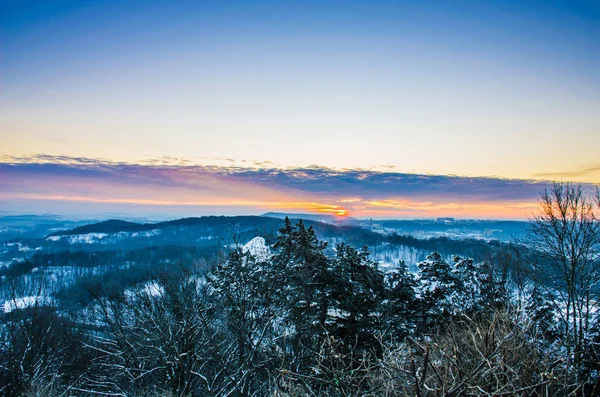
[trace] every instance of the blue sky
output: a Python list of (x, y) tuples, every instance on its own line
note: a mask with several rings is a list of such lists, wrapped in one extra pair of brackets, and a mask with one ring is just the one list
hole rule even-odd
[[(600, 164), (597, 159), (600, 137), (600, 12), (597, 2), (452, 1), (361, 2), (347, 1), (76, 1), (8, 1), (0, 3), (0, 154), (6, 172), (15, 161), (37, 163), (40, 155), (69, 158), (76, 168), (81, 158), (113, 164), (143, 165), (152, 162), (247, 169), (266, 168), (283, 170), (312, 168), (419, 175), (459, 177), (476, 184), (490, 179), (523, 181), (561, 179), (590, 183), (600, 181)], [(421, 214), (429, 202), (431, 215), (445, 202), (447, 215), (484, 216), (473, 205), (494, 205), (507, 197), (500, 189), (495, 197), (464, 194), (457, 198), (447, 183), (419, 198)], [(303, 203), (326, 201), (327, 205), (340, 206), (349, 196), (345, 185), (338, 180), (325, 197), (310, 190), (277, 198), (277, 184), (265, 188), (247, 180), (248, 202), (268, 204), (283, 201)], [(35, 175), (30, 174), (17, 189), (0, 179), (4, 203), (10, 210), (26, 194), (31, 195), (30, 209), (42, 211), (50, 200), (40, 193)], [(200, 205), (194, 211), (208, 211), (217, 194), (178, 191), (174, 203), (194, 202)], [(355, 197), (372, 202), (405, 203), (417, 199), (405, 190), (381, 189), (381, 196)], [(95, 198), (66, 183), (53, 202), (85, 199), (91, 209)], [(137, 202), (130, 192), (116, 184), (110, 186), (111, 197)], [(533, 189), (525, 199), (517, 192), (519, 203), (534, 203), (538, 192)], [(263, 206), (242, 206), (246, 212), (263, 211)], [(148, 200), (161, 203), (150, 188)], [(217, 189), (225, 202), (234, 199)], [(385, 216), (407, 216), (391, 210)], [(234, 206), (224, 212), (241, 212)], [(492, 207), (485, 216), (495, 216)]]

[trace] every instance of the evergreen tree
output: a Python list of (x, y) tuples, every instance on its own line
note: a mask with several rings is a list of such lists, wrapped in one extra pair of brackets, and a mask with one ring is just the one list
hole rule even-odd
[(480, 306), (487, 309), (491, 308), (496, 309), (506, 307), (508, 303), (508, 294), (505, 287), (506, 283), (498, 279), (494, 273), (491, 263), (487, 261), (485, 261), (479, 264)]
[(419, 271), (417, 277), (417, 292), (420, 299), (421, 319), (423, 329), (429, 325), (439, 325), (455, 311), (454, 301), (457, 290), (460, 284), (459, 281), (452, 271), (452, 267), (444, 260), (437, 251), (427, 256), (426, 260), (417, 264)]
[(378, 309), (384, 294), (384, 284), (383, 275), (379, 270), (376, 263), (370, 259), (370, 254), (366, 248), (360, 251), (351, 246), (339, 243), (336, 247), (336, 256), (333, 262), (333, 272), (334, 276), (331, 296), (333, 305), (331, 314), (336, 335), (343, 340), (344, 348), (348, 351), (352, 346), (356, 351), (372, 348), (375, 344), (375, 335), (379, 328)]
[(382, 305), (385, 318), (389, 329), (394, 337), (401, 340), (409, 334), (416, 326), (414, 318), (416, 314), (418, 305), (415, 290), (417, 285), (414, 277), (408, 270), (404, 261), (401, 260), (397, 268), (386, 273), (384, 278), (385, 286), (385, 298)]
[(453, 260), (454, 264), (453, 273), (457, 280), (456, 289), (456, 294), (454, 304), (460, 307), (460, 309), (471, 314), (479, 309), (478, 304), (481, 299), (479, 267), (474, 262), (472, 258), (462, 258), (459, 256), (454, 256)]
[(300, 371), (307, 366), (311, 352), (317, 349), (320, 339), (325, 331), (329, 297), (327, 292), (331, 277), (328, 271), (328, 259), (324, 252), (327, 246), (325, 242), (319, 241), (313, 228), (306, 228), (301, 219), (296, 226), (292, 226), (290, 221), (286, 218), (284, 226), (280, 231), (275, 246), (276, 253), (273, 259), (273, 264), (276, 274), (276, 278), (282, 282), (283, 287), (279, 296), (279, 300), (286, 325), (291, 336), (291, 346), (293, 366), (296, 371)]
[[(277, 311), (270, 294), (282, 286), (273, 285), (271, 262), (265, 261), (259, 261), (249, 252), (244, 250), (240, 247), (236, 247), (229, 253), (227, 261), (218, 265), (208, 277), (209, 289), (215, 305), (223, 311), (226, 328), (233, 342), (230, 351), (234, 351), (237, 358), (235, 365), (238, 369), (243, 367), (244, 371), (231, 371), (244, 377), (246, 373), (251, 373), (253, 379), (257, 381), (266, 374), (267, 364), (273, 358), (268, 355), (275, 347), (276, 340), (275, 331)], [(248, 382), (245, 387), (251, 387)]]
[(453, 272), (458, 281), (457, 288), (456, 304), (458, 308), (468, 314), (483, 313), (491, 309), (503, 306), (506, 300), (505, 295), (500, 283), (495, 280), (491, 265), (486, 261), (479, 263), (474, 263), (473, 259), (456, 256), (453, 258), (455, 263)]
[(284, 226), (278, 230), (277, 241), (273, 247), (277, 252), (277, 259), (282, 260), (286, 262), (290, 260), (294, 249), (294, 245), (295, 229), (292, 224), (288, 217), (286, 215), (284, 222)]
[(554, 309), (554, 307), (551, 302), (539, 289), (537, 285), (535, 285), (532, 290), (528, 301), (525, 308), (530, 318), (546, 341), (553, 341), (559, 334), (555, 324), (557, 324)]

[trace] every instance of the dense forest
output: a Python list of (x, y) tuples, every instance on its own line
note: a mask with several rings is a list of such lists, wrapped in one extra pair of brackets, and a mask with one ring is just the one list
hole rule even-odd
[(41, 265), (68, 266), (70, 260), (103, 261), (102, 255), (127, 262), (136, 259), (126, 255), (173, 255), (173, 260), (166, 265), (145, 267), (144, 272), (128, 270), (132, 278), (125, 289), (113, 286), (110, 279), (127, 278), (127, 271), (90, 278), (52, 297), (61, 301), (60, 310), (41, 301), (20, 310), (6, 310), (0, 320), (0, 394), (10, 396), (383, 396), (590, 396), (600, 394), (600, 317), (597, 311), (600, 275), (600, 232), (599, 219), (600, 197), (586, 196), (578, 186), (557, 184), (541, 197), (539, 215), (531, 219), (527, 239), (515, 245), (490, 245), (494, 254), (482, 259), (446, 255), (435, 251), (416, 264), (398, 263), (393, 269), (382, 269), (366, 247), (341, 241), (333, 245), (320, 239), (314, 227), (285, 219), (271, 242), (257, 236), (247, 244), (233, 243), (215, 254), (215, 263), (193, 261), (194, 254), (176, 260), (183, 252), (169, 247), (119, 256), (114, 252), (36, 255), (17, 268), (4, 270), (3, 282), (8, 283), (12, 271), (19, 275)]

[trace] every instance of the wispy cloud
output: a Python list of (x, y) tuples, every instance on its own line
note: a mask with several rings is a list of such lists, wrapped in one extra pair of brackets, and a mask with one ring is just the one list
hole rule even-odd
[(240, 165), (225, 159), (230, 165), (199, 165), (183, 159), (167, 158), (141, 163), (112, 162), (107, 160), (76, 157), (38, 155), (30, 157), (0, 157), (0, 200), (26, 199), (39, 201), (50, 200), (104, 203), (201, 207), (213, 206), (252, 207), (258, 212), (266, 210), (298, 210), (360, 216), (410, 216), (523, 217), (531, 213), (540, 191), (549, 186), (545, 181), (440, 175), (429, 175), (358, 169), (336, 169), (317, 166), (301, 167), (282, 167), (266, 161), (254, 162), (252, 166)]
[(570, 171), (561, 171), (545, 173), (539, 173), (532, 175), (537, 178), (556, 179), (566, 179), (582, 177), (598, 176), (600, 181), (600, 164), (596, 164), (594, 165), (586, 166)]

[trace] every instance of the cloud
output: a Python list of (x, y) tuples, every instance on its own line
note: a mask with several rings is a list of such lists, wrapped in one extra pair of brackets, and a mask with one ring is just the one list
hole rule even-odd
[(586, 167), (582, 167), (578, 170), (557, 172), (543, 173), (534, 174), (533, 177), (552, 179), (568, 179), (581, 177), (592, 176), (600, 173), (600, 165), (596, 164), (591, 166)]
[(269, 162), (255, 162), (254, 166), (195, 164), (183, 159), (165, 158), (144, 163), (130, 163), (77, 157), (38, 155), (29, 157), (0, 157), (0, 198), (57, 199), (89, 202), (195, 206), (212, 205), (250, 206), (258, 210), (289, 209), (368, 216), (374, 214), (409, 216), (468, 214), (493, 216), (495, 212), (509, 218), (507, 211), (522, 217), (529, 213), (541, 191), (550, 186), (548, 181), (506, 179), (491, 177), (474, 177), (447, 175), (430, 175), (358, 169), (335, 169), (314, 165), (306, 167), (282, 167)]

